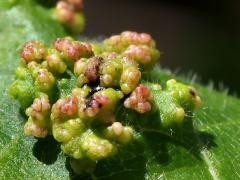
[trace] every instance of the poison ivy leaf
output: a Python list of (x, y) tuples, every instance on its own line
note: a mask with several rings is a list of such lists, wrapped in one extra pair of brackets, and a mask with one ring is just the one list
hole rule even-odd
[[(174, 131), (166, 134), (159, 129), (160, 117), (158, 111), (139, 116), (132, 115), (126, 116), (127, 112), (120, 116), (131, 123), (133, 118), (138, 131), (136, 135), (136, 140), (133, 144), (122, 149), (116, 157), (102, 161), (98, 165), (96, 171), (92, 174), (81, 179), (177, 179), (236, 179), (240, 178), (240, 142), (239, 138), (240, 132), (238, 125), (240, 124), (240, 101), (223, 93), (195, 84), (203, 101), (203, 107), (190, 117), (196, 130), (192, 130), (191, 123), (183, 127), (182, 134), (177, 135)], [(19, 58), (18, 54), (21, 47), (26, 41), (36, 39), (49, 43), (58, 37), (65, 36), (66, 34), (63, 28), (56, 22), (51, 20), (49, 14), (48, 10), (38, 5), (35, 1), (29, 0), (10, 0), (5, 2), (0, 11), (0, 89), (1, 93), (0, 98), (0, 177), (4, 179), (59, 179), (82, 178), (73, 174), (69, 167), (68, 159), (61, 152), (58, 144), (50, 137), (43, 140), (34, 139), (33, 137), (26, 137), (23, 133), (24, 113), (20, 111), (18, 104), (8, 96), (7, 90), (14, 78), (14, 70), (18, 64)], [(147, 83), (150, 87), (152, 82), (159, 82), (163, 84), (170, 78), (175, 77), (170, 73), (155, 67), (153, 72), (147, 76)], [(157, 105), (159, 100), (158, 91), (154, 91), (155, 100)], [(60, 86), (67, 91), (67, 83)], [(187, 81), (183, 78), (179, 78), (180, 81)]]

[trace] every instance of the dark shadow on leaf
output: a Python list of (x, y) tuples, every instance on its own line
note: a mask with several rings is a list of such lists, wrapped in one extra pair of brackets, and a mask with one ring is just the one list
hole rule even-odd
[[(150, 149), (152, 155), (157, 162), (162, 165), (165, 166), (171, 163), (175, 159), (170, 152), (169, 146), (175, 146), (182, 147), (187, 150), (187, 152), (194, 156), (188, 157), (202, 161), (201, 154), (201, 150), (205, 149), (209, 149), (218, 145), (214, 141), (214, 136), (205, 132), (200, 132), (194, 128), (193, 123), (192, 114), (189, 114), (186, 116), (184, 124), (181, 126), (175, 125), (171, 125), (171, 128), (165, 128), (165, 129), (161, 127), (161, 120), (160, 113), (158, 110), (148, 113), (140, 115), (136, 115), (136, 117), (131, 117), (138, 120), (133, 122), (136, 129), (142, 134), (147, 145)], [(188, 166), (188, 164), (182, 163), (183, 166)], [(177, 148), (176, 152), (182, 152)]]
[(54, 136), (47, 136), (46, 138), (42, 139), (39, 138), (37, 142), (35, 144), (33, 148), (33, 155), (40, 161), (45, 164), (49, 165), (54, 163), (57, 159), (58, 155), (60, 152), (60, 148), (59, 143), (52, 137)]
[(70, 78), (74, 77), (72, 72), (68, 70), (66, 71), (60, 76), (62, 80), (63, 79), (72, 79)]
[(199, 132), (201, 131), (198, 132), (199, 138), (200, 139), (202, 143), (202, 147), (207, 147), (205, 148), (209, 149), (213, 147), (218, 147), (218, 146), (214, 141), (215, 137), (212, 135), (206, 132)]
[(93, 175), (78, 175), (74, 173), (70, 166), (69, 159), (69, 157), (67, 160), (66, 167), (69, 171), (69, 175), (70, 179), (75, 180), (79, 180), (83, 179), (85, 180), (92, 179), (92, 176), (97, 177), (97, 178), (107, 180), (113, 180), (111, 179), (118, 180), (126, 179), (137, 180), (143, 180), (145, 179), (146, 167), (146, 158), (144, 155), (144, 145), (143, 143), (136, 140), (130, 145), (129, 145), (119, 148), (119, 152), (114, 156), (104, 160), (99, 161)]
[(168, 150), (166, 144), (168, 137), (165, 137), (165, 136), (153, 133), (143, 133), (144, 138), (147, 143), (148, 147), (150, 147), (151, 150), (154, 155), (155, 160), (160, 164), (165, 165), (166, 165), (171, 162), (171, 157), (169, 155)]
[(71, 168), (70, 161), (70, 157), (67, 157), (66, 160), (66, 165), (65, 163), (66, 168), (69, 172), (69, 178), (72, 180), (79, 180), (77, 179), (82, 180), (91, 180), (91, 178), (89, 174), (78, 175), (74, 173), (73, 169)]
[[(19, 109), (19, 113), (21, 117), (23, 117), (24, 120), (27, 120), (28, 118), (24, 110), (20, 108)], [(25, 124), (25, 121), (24, 122)]]
[(180, 139), (176, 138), (175, 139), (174, 143), (177, 145), (180, 145), (187, 149), (187, 150), (197, 158), (201, 160), (201, 156), (200, 154), (202, 149), (209, 149), (213, 147), (217, 147), (217, 145), (214, 141), (215, 137), (214, 136), (210, 134), (205, 132), (201, 132), (194, 128), (193, 123), (192, 115), (188, 115), (185, 119), (186, 122), (185, 122), (181, 131), (182, 134)]
[(168, 153), (168, 150), (166, 144), (170, 139), (169, 137), (164, 135), (164, 133), (171, 133), (169, 132), (163, 132), (163, 134), (158, 133), (158, 132), (161, 128), (161, 122), (159, 114), (161, 113), (158, 111), (160, 110), (156, 109), (152, 112), (146, 113), (145, 114), (137, 115), (137, 117), (131, 117), (138, 120), (137, 121), (133, 121), (135, 127), (142, 135), (146, 144), (152, 152), (150, 153), (153, 154), (155, 159), (159, 164), (166, 165), (170, 162), (171, 158)]

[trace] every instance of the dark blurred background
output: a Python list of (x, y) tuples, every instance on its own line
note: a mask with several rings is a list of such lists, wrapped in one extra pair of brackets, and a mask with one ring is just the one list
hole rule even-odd
[(221, 88), (221, 84), (228, 88), (231, 94), (235, 94), (240, 95), (240, 83), (239, 79), (240, 63), (240, 0), (202, 0), (196, 1), (158, 0), (85, 0), (85, 11), (87, 22), (85, 34), (89, 36), (104, 35), (108, 36), (112, 34), (117, 34), (125, 30), (130, 30), (150, 33), (156, 39), (157, 45), (162, 53), (160, 60), (161, 65), (174, 71), (177, 70), (186, 73), (190, 71), (197, 73), (202, 83), (207, 83), (211, 80), (213, 80), (216, 88)]

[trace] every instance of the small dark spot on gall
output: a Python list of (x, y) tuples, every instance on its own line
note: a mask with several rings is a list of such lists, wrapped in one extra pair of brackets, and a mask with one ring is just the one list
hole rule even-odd
[(194, 97), (196, 96), (196, 93), (194, 89), (190, 88), (189, 89), (190, 94)]

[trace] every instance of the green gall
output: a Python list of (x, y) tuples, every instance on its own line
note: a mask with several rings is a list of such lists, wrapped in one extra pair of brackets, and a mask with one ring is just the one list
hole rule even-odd
[(26, 114), (29, 118), (28, 117), (28, 121), (25, 126), (25, 131), (26, 135), (32, 135), (36, 137), (44, 137), (46, 136), (51, 125), (50, 118), (51, 105), (49, 101), (48, 96), (45, 94), (41, 94), (39, 97), (34, 99), (33, 103), (30, 107), (26, 109)]
[(78, 0), (70, 0), (66, 1), (59, 1), (53, 11), (53, 18), (57, 20), (61, 23), (70, 31), (75, 34), (80, 33), (83, 31), (85, 24), (85, 18), (83, 12), (82, 14), (82, 9), (83, 5), (82, 1)]
[(114, 145), (107, 140), (105, 139), (103, 139), (98, 136), (90, 130), (89, 130), (83, 134), (81, 139), (82, 149), (87, 156), (89, 158), (96, 161), (96, 160), (100, 160), (105, 158), (108, 157), (114, 153), (115, 149)]
[(112, 131), (115, 136), (120, 136), (123, 132), (123, 127), (121, 123), (119, 122), (114, 122), (111, 127)]
[(67, 25), (71, 31), (75, 34), (83, 32), (85, 25), (85, 17), (83, 13), (79, 12), (80, 13), (76, 13), (75, 12), (74, 17), (71, 23), (67, 24)]
[(55, 79), (53, 75), (46, 69), (39, 69), (37, 72), (37, 76), (35, 78), (35, 84), (34, 82), (35, 88), (39, 91), (44, 92), (48, 93), (47, 92), (51, 91), (55, 84)]
[(160, 90), (162, 91), (154, 91), (152, 92), (157, 94), (159, 100), (156, 102), (155, 102), (159, 108), (158, 109), (160, 112), (161, 121), (161, 125), (162, 127), (167, 129), (172, 127), (180, 125), (181, 126), (184, 119), (185, 115), (184, 109), (178, 104), (176, 102), (171, 93), (170, 93), (165, 90)]
[(130, 45), (123, 53), (123, 55), (130, 59), (131, 59), (139, 63), (143, 68), (148, 69), (146, 68), (151, 68), (156, 62), (159, 59), (160, 55), (159, 51), (148, 46), (144, 45), (138, 45), (140, 46), (134, 45)]
[(60, 54), (57, 50), (53, 49), (48, 49), (48, 52), (45, 58), (46, 58), (46, 61), (44, 62), (47, 62), (47, 67), (49, 70), (51, 72), (55, 74), (61, 74), (65, 72), (67, 68), (67, 66), (66, 65), (62, 59)]
[(21, 51), (22, 62), (24, 63), (28, 63), (32, 61), (40, 62), (44, 57), (46, 53), (46, 50), (44, 46), (41, 42), (37, 41), (32, 41), (27, 43), (23, 46), (23, 47)]
[(103, 48), (102, 50), (102, 44), (98, 42), (91, 42), (91, 46), (93, 51), (95, 55), (98, 55), (104, 53), (102, 52)]
[(141, 73), (138, 69), (137, 67), (131, 67), (124, 69), (124, 70), (121, 77), (120, 84), (121, 90), (122, 90), (124, 94), (128, 94), (134, 90), (138, 84), (141, 77)]
[(68, 96), (68, 97), (60, 99), (54, 104), (52, 108), (51, 119), (54, 122), (58, 122), (66, 120), (64, 119), (69, 119), (77, 117), (78, 109), (78, 101), (77, 97), (73, 96)]
[[(145, 80), (141, 79), (142, 73), (147, 74), (155, 64), (160, 55), (151, 36), (147, 34), (127, 31), (117, 35), (113, 36), (105, 40), (101, 43), (90, 43), (77, 41), (70, 37), (59, 38), (53, 42), (52, 46), (47, 48), (37, 41), (27, 43), (21, 52), (21, 60), (20, 65), (16, 70), (16, 79), (10, 87), (9, 92), (12, 96), (20, 102), (22, 109), (26, 111), (28, 119), (24, 127), (24, 131), (26, 135), (31, 135), (42, 139), (48, 135), (53, 135), (54, 139), (60, 143), (62, 151), (71, 158), (70, 163), (75, 173), (90, 173), (95, 169), (97, 162), (115, 155), (122, 146), (126, 146), (133, 141), (136, 136), (138, 129), (135, 121), (141, 121), (141, 118), (131, 119), (131, 117), (139, 117), (135, 114), (151, 113), (156, 111), (160, 113), (159, 128), (163, 131), (172, 131), (176, 127), (182, 127), (193, 110), (201, 105), (201, 100), (197, 93), (196, 89), (191, 86), (180, 83), (175, 80), (169, 80), (163, 89), (160, 84), (155, 84), (150, 86), (147, 83), (139, 84)], [(74, 17), (81, 12), (76, 12), (80, 6), (80, 0), (68, 0), (63, 2), (59, 2), (57, 8), (59, 8), (57, 14), (62, 22), (73, 23)], [(83, 20), (79, 16), (79, 24)], [(76, 9), (74, 3), (79, 5)], [(158, 102), (153, 98), (157, 96)], [(147, 121), (152, 121), (152, 119), (147, 119)], [(79, 25), (77, 22), (76, 29)]]
[(111, 88), (108, 88), (97, 92), (93, 94), (92, 98), (84, 100), (84, 103), (80, 106), (79, 111), (79, 117), (88, 121), (93, 121), (93, 119), (95, 119), (105, 123), (110, 123), (115, 121), (115, 118), (114, 111), (121, 98), (123, 98), (123, 94), (119, 91), (117, 91)]
[(150, 47), (154, 47), (155, 45), (155, 43), (150, 35), (145, 33), (140, 33), (128, 31), (124, 31), (126, 32), (122, 32), (120, 35), (116, 35), (112, 36), (104, 41), (104, 44), (106, 51), (118, 52), (117, 53), (121, 52), (130, 45), (146, 45)]
[(126, 144), (130, 142), (133, 138), (133, 129), (131, 127), (125, 126), (125, 127), (119, 122), (114, 122), (113, 124), (105, 129), (103, 133), (106, 138), (112, 140), (122, 143), (122, 144)]
[(137, 62), (141, 68), (145, 71), (150, 70), (154, 65), (159, 58), (160, 56), (160, 52), (156, 49), (154, 40), (153, 40), (151, 36), (145, 33), (140, 33), (128, 31), (125, 31), (118, 35), (111, 36), (110, 38), (104, 40), (103, 47), (104, 51), (107, 52), (112, 52), (116, 53), (133, 61)]
[(151, 109), (151, 102), (153, 98), (151, 94), (150, 89), (149, 89), (145, 86), (141, 84), (140, 84), (131, 94), (129, 98), (128, 98), (124, 101), (124, 105), (126, 108), (130, 108), (135, 110), (140, 113), (144, 113), (150, 111)]
[(91, 173), (95, 170), (96, 166), (96, 161), (91, 160), (86, 158), (82, 159), (75, 159), (71, 158), (70, 160), (70, 164), (73, 170), (76, 174), (80, 174)]
[(53, 44), (54, 48), (60, 53), (62, 57), (65, 61), (69, 67), (73, 67), (74, 64), (78, 59), (83, 58), (88, 58), (94, 55), (90, 44), (77, 41), (75, 41), (71, 38), (67, 37), (65, 38), (58, 38)]
[(10, 87), (9, 92), (9, 93), (14, 99), (18, 100), (20, 104), (22, 109), (24, 109), (30, 106), (33, 101), (33, 100), (35, 96), (35, 90), (32, 83), (29, 81), (15, 80)]
[(130, 142), (133, 138), (133, 129), (130, 127), (124, 127), (122, 134), (117, 138), (118, 141), (124, 144), (126, 144)]
[(166, 88), (162, 90), (161, 89), (157, 89), (153, 90), (153, 93), (155, 93), (159, 100), (155, 102), (159, 108), (159, 109), (161, 116), (161, 123), (162, 127), (167, 128), (167, 129), (172, 128), (175, 126), (182, 126), (184, 122), (185, 118), (185, 117), (189, 115), (186, 113), (191, 113), (194, 109), (199, 107), (201, 104), (201, 100), (199, 96), (197, 95), (197, 91), (191, 86), (178, 82), (174, 79), (172, 79), (166, 82)]
[(176, 82), (177, 81), (173, 79), (168, 81), (167, 80), (167, 85), (166, 90), (168, 90), (172, 94), (174, 98), (177, 102), (178, 103), (185, 108), (189, 110), (193, 110), (195, 108), (199, 107), (201, 104), (201, 100), (199, 96), (198, 97), (197, 92), (195, 88), (191, 86)]
[(24, 80), (32, 82), (33, 81), (31, 73), (32, 72), (28, 71), (30, 70), (24, 67), (21, 66), (17, 67), (17, 68), (15, 72), (16, 79), (23, 80), (24, 82)]
[(43, 128), (36, 125), (31, 119), (31, 118), (25, 123), (24, 127), (24, 131), (25, 135), (30, 135), (28, 136), (32, 135), (39, 138), (43, 138), (47, 136), (48, 132), (46, 128)]
[(100, 85), (106, 87), (117, 87), (119, 84), (123, 68), (123, 66), (120, 58), (114, 58), (110, 60), (108, 60), (108, 59), (104, 61), (102, 65), (100, 67)]
[(86, 127), (82, 121), (78, 118), (74, 119), (70, 119), (62, 123), (56, 123), (54, 124), (52, 129), (54, 138), (59, 142), (61, 142), (65, 143), (69, 141), (76, 136), (80, 135), (84, 131)]
[(66, 142), (66, 143), (61, 144), (61, 147), (62, 151), (71, 157), (75, 159), (79, 159), (84, 158), (85, 155), (84, 154), (82, 148), (82, 138), (80, 136), (76, 136), (76, 137), (71, 139), (71, 140)]
[(98, 57), (92, 57), (88, 59), (81, 59), (76, 62), (74, 66), (74, 70), (75, 74), (79, 76), (78, 79), (78, 83), (79, 87), (81, 87), (85, 84), (90, 83), (94, 83), (98, 81), (99, 79), (99, 68), (102, 62), (102, 58)]

